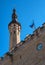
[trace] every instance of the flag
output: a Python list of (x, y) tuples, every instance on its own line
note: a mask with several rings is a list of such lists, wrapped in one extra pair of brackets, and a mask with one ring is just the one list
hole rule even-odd
[(33, 22), (30, 26), (32, 29), (34, 26), (34, 20)]

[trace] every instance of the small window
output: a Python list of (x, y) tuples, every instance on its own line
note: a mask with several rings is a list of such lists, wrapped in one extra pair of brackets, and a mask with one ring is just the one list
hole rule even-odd
[(15, 24), (14, 25), (15, 27)]
[(14, 33), (15, 35), (15, 30)]
[(40, 43), (37, 45), (37, 49), (38, 51), (42, 50), (43, 46), (42, 43)]

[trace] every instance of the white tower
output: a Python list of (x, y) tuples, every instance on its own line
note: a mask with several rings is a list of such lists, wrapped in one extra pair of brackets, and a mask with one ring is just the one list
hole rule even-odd
[(13, 9), (12, 20), (9, 24), (8, 27), (10, 34), (10, 50), (16, 46), (16, 43), (17, 45), (20, 41), (20, 31), (21, 27), (20, 23), (17, 22), (17, 17), (15, 11), (16, 13), (15, 9)]

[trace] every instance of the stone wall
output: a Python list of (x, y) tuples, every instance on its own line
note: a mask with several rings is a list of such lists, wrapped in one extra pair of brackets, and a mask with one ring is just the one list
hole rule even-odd
[[(4, 57), (4, 58), (1, 59), (0, 57), (0, 65), (45, 65), (45, 26), (43, 24), (43, 27), (37, 29), (38, 31), (38, 35), (36, 35), (36, 31), (34, 31), (34, 34), (27, 36), (24, 41), (20, 42), (17, 46), (17, 47), (10, 51), (8, 55), (7, 52)], [(41, 47), (40, 46), (38, 50), (38, 46), (41, 42), (42, 46)], [(12, 57), (11, 55), (12, 53)], [(41, 49), (40, 50), (40, 48), (41, 48)], [(10, 55), (10, 53), (11, 53), (11, 54)]]

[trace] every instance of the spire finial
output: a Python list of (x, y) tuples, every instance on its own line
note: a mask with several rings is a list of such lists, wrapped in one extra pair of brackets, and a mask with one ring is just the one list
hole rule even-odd
[(16, 11), (17, 10), (13, 9), (12, 20), (15, 20), (17, 18)]

